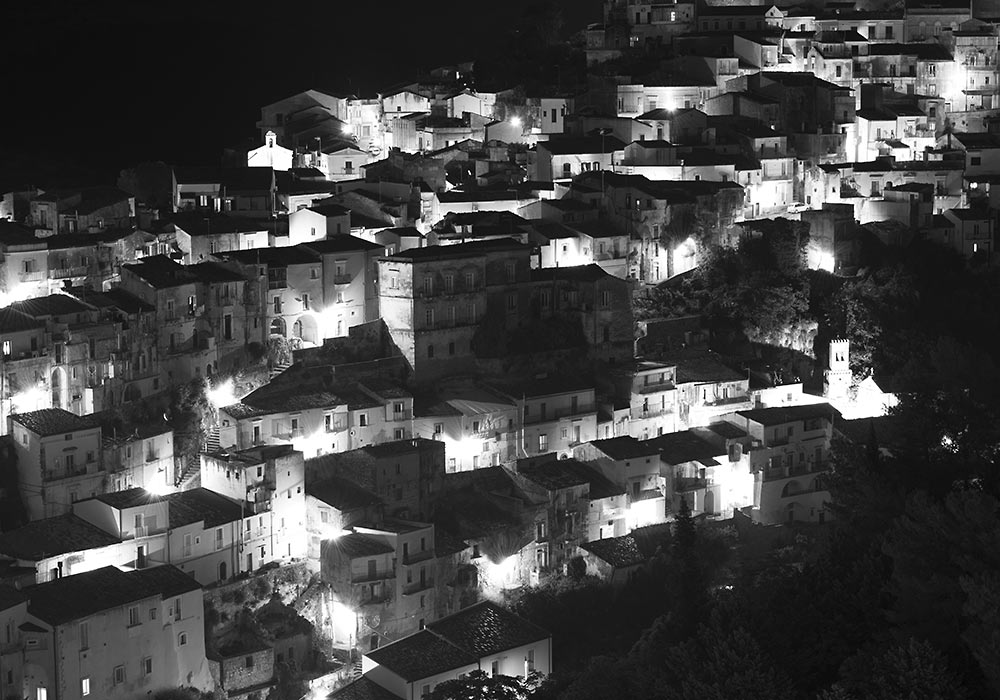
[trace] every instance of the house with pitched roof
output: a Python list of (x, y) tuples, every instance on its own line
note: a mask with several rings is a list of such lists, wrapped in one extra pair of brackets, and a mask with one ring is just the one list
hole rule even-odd
[(186, 685), (207, 691), (214, 687), (205, 651), (202, 586), (172, 565), (128, 572), (109, 566), (25, 588), (28, 604), (27, 622), (21, 626), (24, 638), (24, 684), (17, 694), (35, 698), (74, 698), (79, 697), (132, 698)]
[(41, 583), (107, 566), (118, 566), (129, 560), (131, 551), (134, 559), (134, 547), (129, 543), (123, 544), (121, 539), (73, 513), (66, 513), (61, 515), (35, 520), (12, 530), (0, 534), (0, 558), (23, 570), (21, 576), (11, 583), (26, 585)]
[(152, 256), (132, 265), (124, 265), (122, 271), (122, 288), (142, 301), (156, 308), (156, 355), (160, 362), (160, 369), (167, 381), (184, 382), (201, 375), (202, 369), (218, 360), (215, 345), (196, 333), (197, 317), (205, 311), (198, 303), (199, 276), (195, 272), (165, 256)]
[(608, 480), (627, 491), (626, 529), (632, 530), (638, 527), (665, 522), (666, 518), (667, 490), (666, 480), (661, 472), (659, 449), (650, 441), (640, 441), (628, 435), (606, 439), (594, 440), (574, 448), (574, 458), (596, 467)]
[[(525, 678), (534, 671), (546, 676), (551, 672), (551, 633), (491, 602), (482, 602), (431, 623), (424, 629), (393, 643), (368, 652), (362, 658), (363, 678), (333, 694), (332, 699), (355, 697), (356, 690), (352, 686), (358, 683), (373, 684), (397, 698), (427, 697), (438, 683), (462, 677), (475, 669), (491, 675), (505, 675)], [(372, 688), (377, 698), (380, 692)]]
[(27, 596), (17, 589), (4, 585), (0, 585), (0, 629), (3, 635), (0, 639), (0, 697), (19, 697), (23, 691), (23, 637), (21, 627), (27, 622)]
[(824, 475), (829, 470), (830, 448), (834, 423), (839, 417), (839, 412), (828, 403), (741, 410), (724, 416), (724, 420), (744, 430), (749, 438), (749, 464), (754, 477), (753, 519), (766, 524), (800, 521), (823, 522), (831, 516), (827, 508), (831, 496), (824, 482)]
[(235, 564), (231, 572), (252, 571), (271, 561), (284, 561), (305, 556), (308, 542), (304, 536), (306, 524), (306, 504), (303, 454), (290, 444), (253, 447), (238, 451), (220, 451), (201, 455), (202, 486), (239, 503), (244, 522), (241, 544), (242, 560)]
[(102, 435), (100, 426), (92, 419), (81, 417), (60, 408), (49, 408), (11, 416), (9, 433), (13, 436), (17, 458), (18, 486), (30, 520), (34, 520), (70, 512), (73, 502), (103, 493), (106, 487), (105, 475), (103, 471), (101, 445)]
[(327, 237), (323, 240), (308, 241), (302, 246), (318, 255), (322, 263), (323, 301), (324, 306), (320, 314), (322, 322), (322, 338), (347, 336), (349, 328), (374, 320), (378, 317), (377, 256), (385, 251), (384, 247), (377, 243), (350, 235), (346, 230), (340, 235), (332, 235), (327, 229)]

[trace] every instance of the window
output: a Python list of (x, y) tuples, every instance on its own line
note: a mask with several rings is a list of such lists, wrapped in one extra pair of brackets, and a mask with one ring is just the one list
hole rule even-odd
[(178, 636), (178, 646), (183, 646), (187, 644), (187, 632), (181, 632)]
[(157, 618), (157, 608), (153, 607), (149, 609), (149, 619), (154, 622)]
[(563, 177), (571, 177), (572, 173), (571, 163), (563, 163)]
[(141, 666), (142, 671), (143, 675), (148, 676), (152, 674), (152, 669), (153, 665), (151, 657), (146, 657), (142, 659)]
[(128, 610), (128, 618), (129, 620), (128, 624), (130, 627), (135, 626), (140, 624), (139, 610), (138, 606), (131, 606)]
[(310, 310), (310, 299), (308, 293), (302, 293), (302, 302), (303, 310)]
[(421, 693), (421, 698), (428, 698), (430, 695), (430, 684), (426, 684), (422, 686)]
[(126, 677), (125, 672), (125, 668), (122, 664), (114, 668), (113, 675), (113, 681), (115, 685), (119, 685), (124, 683)]
[(526, 672), (526, 676), (535, 670), (535, 659), (534, 648), (528, 651), (525, 661)]
[(252, 656), (246, 656), (245, 659), (245, 668), (248, 669), (253, 669), (254, 667), (254, 660)]
[(281, 314), (282, 310), (281, 296), (273, 296), (273, 309), (275, 314)]
[(476, 280), (475, 272), (469, 271), (464, 274), (464, 278), (465, 286), (470, 289), (474, 288)]
[(491, 666), (491, 676), (495, 676), (499, 675), (499, 660), (493, 660)]
[(366, 413), (362, 413), (358, 415), (359, 421), (359, 427), (368, 427), (368, 419)]
[(516, 278), (516, 264), (512, 261), (508, 261), (505, 265), (506, 277), (508, 282), (514, 282)]
[(90, 696), (90, 681), (89, 677), (85, 677), (81, 679), (81, 696)]
[(970, 156), (970, 165), (974, 166), (978, 166), (981, 165), (981, 157), (979, 156)]
[(841, 65), (837, 65), (835, 68), (835, 74), (837, 78), (841, 78), (842, 76), (842, 71), (843, 69)]
[(546, 452), (548, 447), (548, 435), (543, 433), (538, 435), (538, 448), (539, 452)]
[(430, 359), (434, 358), (434, 347), (432, 344), (427, 346), (427, 358)]
[(401, 440), (405, 439), (405, 433), (404, 429), (400, 428), (396, 428), (394, 431), (394, 440)]
[(80, 625), (80, 649), (85, 650), (89, 649), (89, 623), (83, 621)]
[(217, 528), (215, 535), (215, 547), (216, 551), (221, 550), (223, 547), (224, 537), (222, 528)]
[(425, 311), (425, 317), (426, 325), (433, 326), (434, 322), (434, 308), (426, 308)]
[(424, 295), (433, 295), (433, 277), (428, 275), (424, 277)]
[(449, 273), (444, 275), (444, 285), (446, 293), (453, 293), (454, 289), (454, 275)]
[(507, 296), (507, 310), (510, 314), (516, 312), (517, 308), (517, 295), (513, 293)]

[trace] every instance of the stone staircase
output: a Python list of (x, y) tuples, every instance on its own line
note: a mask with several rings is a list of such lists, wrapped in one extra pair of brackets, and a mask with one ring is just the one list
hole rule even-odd
[(177, 489), (182, 491), (197, 488), (201, 484), (200, 477), (200, 455), (195, 455), (190, 457), (182, 472), (177, 478), (175, 482)]
[(212, 453), (219, 451), (221, 448), (219, 427), (215, 427), (210, 430), (206, 439), (205, 452)]
[(293, 365), (291, 362), (283, 362), (275, 364), (271, 367), (270, 374), (270, 379), (272, 379), (286, 370)]

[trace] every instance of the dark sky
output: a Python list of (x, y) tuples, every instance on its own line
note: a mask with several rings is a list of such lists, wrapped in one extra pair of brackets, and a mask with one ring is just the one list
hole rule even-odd
[[(139, 161), (160, 159), (173, 163), (216, 163), (223, 147), (254, 135), (259, 106), (309, 87), (347, 89), (364, 96), (412, 77), (417, 70), (475, 58), (497, 44), (532, 0), (432, 0), (421, 2), (334, 0), (318, 3), (276, 2), (261, 11), (258, 4), (211, 0), (172, 3), (107, 0), (80, 3), (45, 0), (11, 5), (0, 45), (5, 86), (2, 111), (5, 136), (0, 152), (0, 176), (8, 187), (21, 176), (44, 180), (47, 175), (28, 172), (50, 163), (67, 178), (78, 168), (94, 170), (103, 178)], [(600, 17), (600, 0), (555, 0), (563, 9), (567, 27), (578, 28)]]

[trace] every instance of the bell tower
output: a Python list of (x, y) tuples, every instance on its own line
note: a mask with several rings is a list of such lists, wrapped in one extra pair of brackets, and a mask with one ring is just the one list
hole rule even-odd
[(849, 398), (849, 393), (852, 380), (852, 374), (849, 363), (849, 340), (843, 339), (835, 339), (829, 343), (828, 367), (824, 372), (824, 387), (823, 394), (825, 398), (836, 400)]

